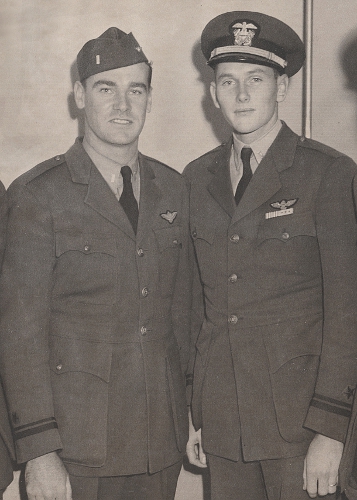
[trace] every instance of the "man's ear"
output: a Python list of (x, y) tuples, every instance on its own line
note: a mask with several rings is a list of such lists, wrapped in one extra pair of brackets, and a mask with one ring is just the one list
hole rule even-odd
[(220, 108), (220, 107), (219, 103), (217, 99), (217, 95), (216, 91), (217, 89), (216, 84), (213, 80), (210, 84), (210, 91), (213, 102), (216, 108)]
[(285, 100), (287, 93), (289, 84), (289, 80), (288, 75), (285, 74), (278, 76), (277, 81), (278, 88), (277, 93), (277, 102), (282, 102)]
[(77, 81), (76, 81), (74, 85), (74, 96), (76, 104), (78, 108), (79, 109), (83, 109), (85, 106), (85, 90), (81, 82)]

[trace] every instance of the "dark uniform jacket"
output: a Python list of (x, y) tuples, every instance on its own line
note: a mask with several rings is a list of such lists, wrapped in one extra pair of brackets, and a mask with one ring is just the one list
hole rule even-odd
[(155, 160), (139, 154), (141, 182), (139, 223), (136, 237), (122, 208), (78, 140), (67, 153), (42, 163), (16, 180), (8, 189), (9, 201), (8, 241), (1, 283), (1, 359), (5, 386), (10, 408), (18, 461), (22, 462), (57, 449), (71, 473), (82, 475), (122, 475), (158, 471), (180, 460), (185, 449), (187, 434), (187, 414), (183, 378), (187, 363), (191, 284), (187, 189), (180, 174)]
[[(0, 492), (6, 488), (11, 482), (13, 477), (12, 468), (10, 457), (14, 458), (14, 449), (11, 431), (8, 416), (7, 408), (2, 386), (0, 381)], [(0, 267), (2, 261), (5, 245), (5, 238), (7, 218), (7, 200), (5, 188), (0, 181)]]
[(240, 458), (240, 441), (245, 461), (297, 456), (306, 452), (314, 431), (344, 442), (351, 411), (352, 394), (357, 378), (357, 248), (357, 232), (355, 208), (356, 166), (348, 157), (314, 141), (301, 139), (284, 124), (278, 136), (259, 165), (239, 205), (235, 206), (229, 171), (232, 141), (219, 147), (191, 163), (184, 171), (190, 185), (190, 222), (205, 298), (204, 321), (198, 338), (193, 391), (193, 415), (195, 427), (202, 427), (204, 449), (208, 453), (234, 460)]

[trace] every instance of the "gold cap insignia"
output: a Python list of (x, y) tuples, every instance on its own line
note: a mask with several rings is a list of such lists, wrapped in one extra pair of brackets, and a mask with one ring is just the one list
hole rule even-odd
[(258, 26), (250, 22), (245, 21), (239, 22), (234, 23), (231, 27), (234, 37), (234, 45), (243, 46), (251, 46), (253, 39), (257, 32)]

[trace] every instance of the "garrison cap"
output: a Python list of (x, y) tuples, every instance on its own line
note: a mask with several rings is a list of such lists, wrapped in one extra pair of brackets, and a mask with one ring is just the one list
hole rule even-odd
[(201, 49), (209, 65), (213, 67), (220, 62), (245, 62), (269, 66), (278, 70), (280, 74), (286, 73), (290, 77), (299, 71), (305, 61), (305, 47), (297, 33), (286, 24), (275, 18), (258, 12), (242, 11), (234, 11), (219, 15), (209, 22), (203, 30), (201, 38)]
[(97, 38), (89, 41), (83, 46), (77, 56), (77, 64), (80, 80), (82, 81), (92, 75), (109, 70), (132, 65), (144, 62), (148, 63), (148, 60), (142, 50), (132, 33), (127, 34), (115, 27), (111, 27)]

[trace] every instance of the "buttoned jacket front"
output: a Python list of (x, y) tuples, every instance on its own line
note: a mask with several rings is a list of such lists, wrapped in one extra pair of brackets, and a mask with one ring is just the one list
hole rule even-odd
[(219, 147), (191, 163), (184, 172), (190, 184), (190, 222), (205, 300), (203, 323), (197, 342), (192, 405), (195, 426), (202, 427), (204, 449), (208, 453), (235, 460), (240, 458), (240, 442), (245, 460), (259, 460), (295, 456), (305, 453), (315, 431), (343, 442), (351, 409), (351, 397), (357, 378), (356, 354), (357, 308), (357, 233), (355, 207), (356, 167), (349, 158), (314, 141), (302, 140), (285, 125), (259, 165), (239, 204), (235, 206), (229, 172), (229, 164), (232, 142)]
[(139, 222), (136, 236), (123, 210), (78, 140), (67, 153), (39, 165), (15, 181), (9, 190), (8, 241), (1, 284), (1, 351), (4, 381), (11, 410), (18, 460), (22, 462), (57, 449), (70, 470), (79, 475), (97, 475), (110, 453), (116, 466), (108, 475), (155, 472), (180, 460), (184, 451), (187, 434), (187, 416), (183, 378), (187, 362), (191, 276), (187, 192), (184, 181), (178, 173), (153, 159), (139, 155), (141, 178)]

